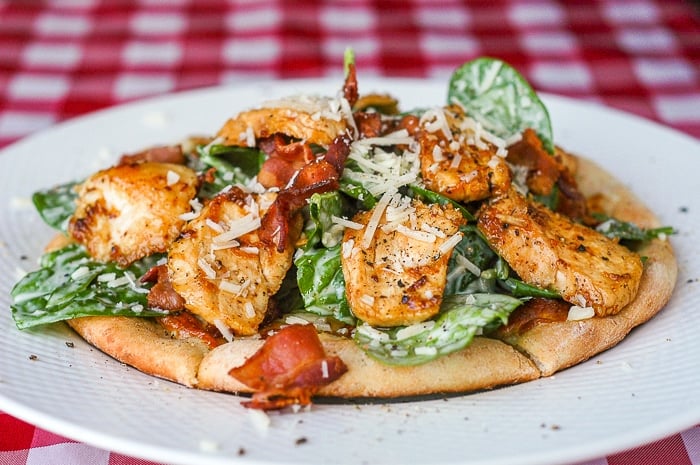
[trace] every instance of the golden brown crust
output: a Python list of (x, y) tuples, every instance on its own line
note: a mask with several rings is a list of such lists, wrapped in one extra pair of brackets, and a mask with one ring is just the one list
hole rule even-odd
[[(661, 310), (671, 296), (677, 277), (677, 266), (672, 247), (668, 241), (657, 239), (643, 245), (637, 252), (647, 258), (638, 292), (633, 301), (615, 315), (576, 321), (552, 321), (535, 325), (521, 333), (513, 332), (502, 335), (504, 341), (526, 354), (538, 367), (544, 376), (548, 376), (560, 370), (581, 362), (617, 344), (635, 327), (645, 322)], [(651, 211), (639, 201), (629, 189), (593, 162), (579, 157), (576, 176), (579, 187), (586, 197), (596, 196), (599, 205), (609, 215), (647, 228), (659, 226), (659, 222)]]
[[(539, 371), (527, 358), (506, 344), (492, 339), (478, 337), (464, 350), (442, 357), (431, 363), (409, 367), (394, 367), (383, 364), (370, 358), (350, 339), (324, 335), (322, 341), (327, 354), (339, 356), (348, 367), (348, 371), (336, 381), (321, 389), (318, 394), (337, 397), (394, 397), (469, 391), (492, 388), (496, 386), (527, 381), (539, 377)], [(231, 392), (251, 392), (248, 388), (228, 375), (229, 368), (240, 365), (262, 345), (262, 340), (256, 339), (240, 340), (214, 349), (203, 361), (199, 373), (199, 388)]]
[[(411, 367), (389, 367), (371, 359), (350, 340), (323, 336), (323, 342), (327, 352), (341, 357), (349, 368), (347, 373), (321, 391), (322, 395), (342, 397), (393, 397), (452, 392), (466, 392), (522, 382), (545, 376), (578, 363), (618, 343), (633, 328), (654, 316), (669, 299), (676, 280), (677, 267), (671, 246), (668, 241), (654, 240), (637, 251), (647, 258), (643, 277), (636, 299), (616, 315), (577, 321), (543, 321), (503, 335), (504, 342), (479, 336), (466, 349), (423, 365)], [(227, 375), (230, 368), (239, 365), (263, 343), (258, 339), (239, 339), (210, 351), (197, 340), (175, 340), (156, 323), (148, 320), (114, 317), (91, 317), (70, 321), (71, 326), (89, 342), (119, 360), (147, 373), (198, 388), (230, 392), (246, 392), (250, 390)], [(658, 222), (653, 214), (623, 185), (590, 161), (578, 159), (577, 177), (581, 190), (588, 196), (603, 192), (606, 198), (599, 202), (610, 215), (648, 227), (658, 226)]]
[(195, 386), (197, 382), (197, 372), (202, 359), (209, 350), (203, 342), (195, 338), (183, 339), (175, 339), (159, 324), (152, 319), (121, 317), (85, 317), (67, 321), (69, 325), (88, 342), (113, 357), (144, 372), (188, 386)]

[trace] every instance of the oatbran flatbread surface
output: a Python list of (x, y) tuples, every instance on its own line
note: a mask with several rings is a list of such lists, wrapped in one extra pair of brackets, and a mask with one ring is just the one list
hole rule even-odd
[[(506, 326), (490, 337), (477, 337), (467, 348), (422, 365), (405, 367), (388, 366), (369, 357), (352, 340), (328, 335), (320, 335), (326, 352), (340, 357), (348, 367), (348, 372), (319, 391), (320, 395), (340, 397), (372, 397), (385, 398), (455, 392), (466, 392), (519, 383), (546, 376), (581, 362), (617, 344), (635, 327), (647, 321), (663, 308), (671, 296), (677, 277), (677, 264), (669, 241), (654, 239), (636, 251), (647, 258), (637, 297), (616, 315), (567, 322), (565, 313), (560, 319), (545, 319), (530, 315), (529, 320)], [(91, 344), (120, 361), (151, 375), (167, 379), (194, 388), (228, 392), (252, 392), (249, 388), (228, 375), (230, 369), (240, 365), (262, 345), (263, 340), (240, 338), (211, 350), (198, 339), (175, 339), (155, 321), (137, 318), (117, 317), (86, 317), (68, 321), (69, 325)], [(629, 221), (646, 228), (660, 226), (656, 217), (629, 189), (594, 163), (582, 158), (577, 158), (576, 178), (582, 193), (588, 197), (602, 194), (600, 204), (606, 213), (621, 220)]]

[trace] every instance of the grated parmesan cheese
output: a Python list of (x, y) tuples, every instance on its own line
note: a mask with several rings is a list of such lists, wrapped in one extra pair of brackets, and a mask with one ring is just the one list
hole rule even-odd
[(74, 280), (77, 280), (89, 274), (90, 273), (90, 269), (86, 266), (82, 266), (73, 271), (73, 272), (70, 277)]
[(231, 221), (228, 225), (228, 230), (212, 238), (213, 243), (218, 245), (230, 243), (232, 241), (246, 234), (256, 230), (261, 226), (261, 218), (253, 213), (249, 213), (248, 215)]
[(567, 321), (577, 321), (582, 320), (589, 319), (595, 316), (595, 310), (591, 307), (581, 307), (576, 305), (572, 305), (569, 310), (567, 317)]
[(341, 226), (349, 228), (355, 230), (361, 230), (364, 226), (361, 224), (338, 216), (332, 215), (331, 218), (332, 222)]
[(302, 325), (306, 325), (311, 323), (307, 320), (298, 316), (290, 315), (285, 318), (285, 323), (289, 325), (299, 324)]
[(460, 165), (462, 158), (462, 157), (459, 153), (454, 156), (450, 165), (450, 168), (453, 169), (457, 169)]
[(421, 355), (432, 356), (437, 354), (437, 348), (433, 347), (423, 346), (419, 346), (414, 349), (415, 354), (417, 355)]
[(196, 198), (195, 198), (188, 201), (193, 211), (179, 215), (178, 218), (185, 221), (189, 221), (198, 218), (200, 214), (203, 207), (200, 201)]
[(445, 254), (451, 251), (462, 239), (463, 235), (461, 232), (457, 232), (440, 245), (438, 249), (441, 254)]
[(354, 252), (357, 249), (354, 249), (354, 241), (355, 240), (351, 239), (347, 241), (342, 243), (342, 254), (343, 258), (349, 258), (353, 256)]
[(197, 262), (198, 266), (205, 274), (208, 279), (215, 279), (217, 274), (213, 267), (211, 265), (208, 261), (202, 257), (200, 257)]
[(403, 225), (399, 224), (396, 228), (396, 231), (402, 234), (407, 237), (423, 242), (430, 243), (434, 243), (437, 238), (434, 234), (427, 232), (410, 229)]
[(271, 419), (269, 415), (262, 410), (250, 408), (251, 409), (246, 409), (248, 413), (249, 418), (254, 427), (258, 432), (265, 433), (268, 431), (271, 423)]
[(172, 170), (168, 170), (166, 176), (166, 182), (167, 186), (171, 186), (177, 183), (180, 179), (180, 175)]
[(386, 208), (394, 195), (395, 191), (387, 191), (383, 195), (375, 206), (367, 225), (362, 240), (361, 245), (363, 249), (367, 249), (371, 244), (373, 238), (382, 216)]
[(446, 238), (446, 234), (443, 231), (436, 227), (432, 226), (427, 223), (423, 222), (420, 227), (421, 230), (432, 234), (437, 237), (442, 238)]
[(253, 255), (258, 255), (260, 251), (258, 247), (254, 246), (240, 246), (239, 249), (240, 251)]
[(256, 145), (256, 140), (254, 131), (252, 127), (251, 126), (247, 126), (245, 134), (246, 145), (249, 147), (255, 147)]
[(360, 298), (360, 301), (365, 304), (369, 306), (370, 306), (374, 305), (375, 299), (373, 296), (367, 294), (363, 294)]
[(213, 322), (214, 325), (219, 331), (225, 339), (229, 342), (233, 341), (234, 337), (234, 336), (230, 328), (220, 319), (215, 319)]
[(112, 281), (116, 278), (116, 274), (113, 272), (109, 272), (111, 273), (104, 273), (97, 276), (97, 281), (100, 282), (108, 282)]
[(245, 313), (247, 317), (253, 319), (256, 315), (256, 313), (254, 307), (251, 302), (245, 302), (244, 307)]
[(213, 230), (218, 233), (222, 233), (224, 232), (224, 228), (218, 223), (209, 218), (206, 218), (205, 223), (207, 226)]
[(428, 321), (412, 324), (405, 327), (397, 331), (395, 336), (397, 341), (400, 341), (417, 335), (425, 331), (431, 330), (435, 325), (435, 321), (429, 319)]
[(121, 276), (123, 277), (116, 278), (108, 282), (107, 283), (107, 287), (110, 288), (120, 287), (129, 284), (129, 279), (125, 276)]

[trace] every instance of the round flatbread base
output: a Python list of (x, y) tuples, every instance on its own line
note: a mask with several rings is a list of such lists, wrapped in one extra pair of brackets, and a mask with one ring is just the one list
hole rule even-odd
[[(408, 367), (393, 367), (382, 364), (368, 357), (352, 340), (322, 335), (322, 341), (328, 354), (340, 356), (348, 367), (347, 373), (321, 390), (319, 394), (343, 398), (358, 397), (392, 398), (396, 397), (474, 391), (523, 382), (545, 376), (581, 362), (617, 344), (634, 328), (652, 318), (669, 301), (677, 276), (677, 264), (669, 241), (656, 239), (643, 245), (637, 252), (646, 257), (644, 274), (636, 298), (616, 315), (576, 321), (549, 321), (530, 325), (522, 332), (510, 332), (500, 340), (479, 336), (465, 349), (423, 365)], [(240, 365), (262, 345), (262, 340), (241, 338), (211, 350), (196, 339), (175, 339), (155, 321), (135, 318), (113, 317), (87, 317), (70, 321), (69, 325), (90, 343), (113, 357), (146, 373), (197, 388), (235, 393), (252, 391), (228, 375), (229, 369)], [(646, 227), (658, 227), (658, 221), (652, 212), (621, 183), (594, 163), (578, 157), (576, 175), (580, 190), (587, 196), (602, 195), (601, 204), (608, 215)]]

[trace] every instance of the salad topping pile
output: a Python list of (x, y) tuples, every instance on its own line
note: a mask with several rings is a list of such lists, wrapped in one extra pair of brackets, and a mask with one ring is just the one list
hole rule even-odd
[[(526, 81), (511, 67), (496, 59), (482, 58), (466, 63), (452, 74), (445, 105), (402, 112), (391, 95), (359, 95), (353, 59), (349, 54), (344, 88), (335, 97), (299, 96), (269, 102), (231, 118), (211, 139), (191, 139), (177, 146), (157, 147), (123, 157), (117, 164), (86, 179), (36, 193), (32, 200), (45, 222), (71, 239), (65, 246), (43, 254), (38, 270), (28, 274), (14, 286), (12, 312), (19, 329), (96, 314), (158, 319), (167, 329), (184, 336), (196, 335), (213, 347), (239, 337), (257, 337), (293, 323), (313, 324), (318, 331), (351, 338), (370, 356), (391, 365), (418, 365), (466, 347), (475, 337), (507, 323), (510, 313), (532, 299), (565, 299), (572, 307), (571, 318), (583, 318), (615, 312), (633, 298), (643, 269), (642, 259), (619, 242), (648, 239), (673, 232), (668, 228), (645, 230), (595, 213), (576, 188), (573, 158), (554, 144), (547, 109)], [(554, 258), (565, 265), (551, 273), (546, 269), (551, 237), (559, 237), (569, 248)], [(531, 242), (514, 244), (508, 233), (515, 225), (532, 232)], [(546, 223), (554, 230), (546, 233), (537, 229)]]

